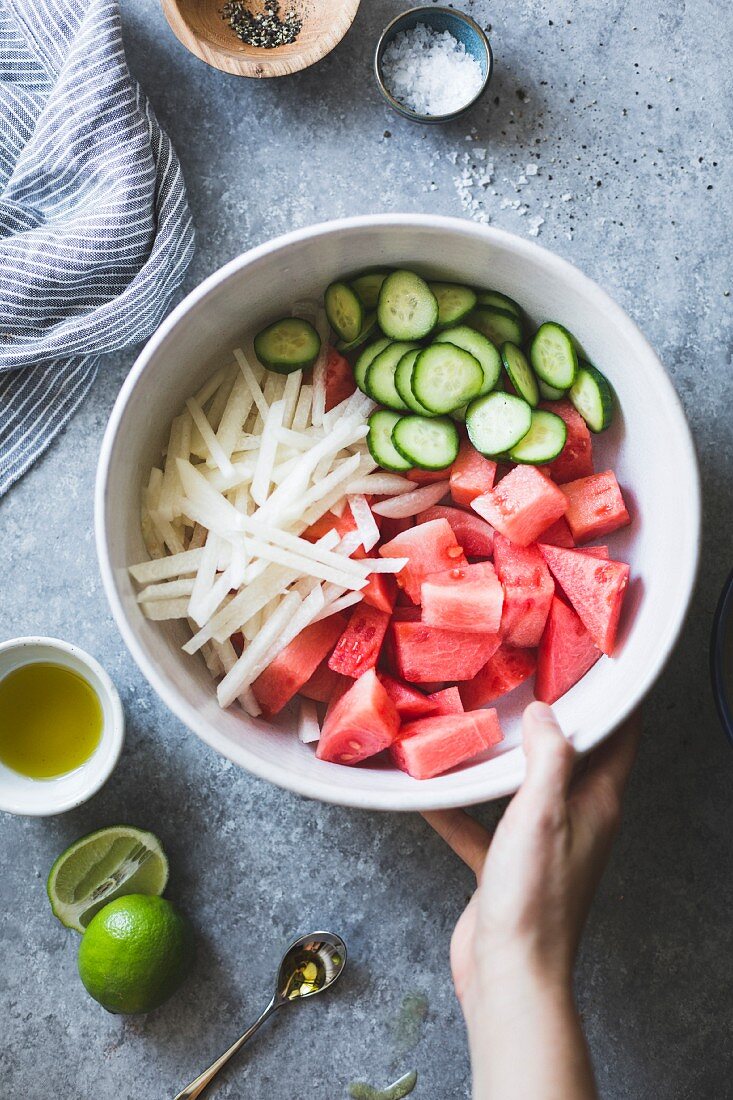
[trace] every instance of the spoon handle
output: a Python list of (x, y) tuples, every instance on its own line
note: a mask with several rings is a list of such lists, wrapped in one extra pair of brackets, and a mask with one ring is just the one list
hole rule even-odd
[(206, 1070), (202, 1073), (178, 1094), (173, 1100), (194, 1100), (202, 1094), (204, 1090), (222, 1068), (245, 1044), (276, 1009), (280, 1007), (280, 1002), (274, 996), (263, 1013), (247, 1031)]

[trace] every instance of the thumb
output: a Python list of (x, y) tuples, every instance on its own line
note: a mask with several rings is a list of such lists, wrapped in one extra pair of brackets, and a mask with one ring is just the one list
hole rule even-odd
[(576, 753), (565, 737), (551, 708), (544, 703), (534, 702), (525, 709), (522, 722), (523, 744), (527, 761), (526, 777), (522, 789), (543, 800), (552, 802), (565, 799), (572, 775)]

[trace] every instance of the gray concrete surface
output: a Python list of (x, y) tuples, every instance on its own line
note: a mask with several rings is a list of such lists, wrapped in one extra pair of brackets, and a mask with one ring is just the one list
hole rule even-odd
[[(733, 756), (717, 726), (708, 687), (707, 644), (715, 599), (731, 563), (733, 449), (730, 350), (731, 140), (730, 13), (710, 0), (465, 2), (491, 33), (497, 63), (491, 92), (470, 116), (445, 128), (416, 128), (388, 112), (371, 81), (371, 56), (377, 32), (403, 6), (393, 0), (364, 0), (352, 31), (338, 50), (309, 73), (259, 85), (218, 74), (188, 55), (170, 33), (156, 5), (134, 0), (124, 6), (129, 58), (181, 155), (198, 232), (198, 249), (186, 290), (239, 251), (290, 228), (341, 215), (389, 210), (487, 216), (493, 224), (524, 235), (540, 216), (539, 239), (598, 279), (642, 325), (673, 375), (696, 434), (704, 477), (707, 522), (701, 579), (684, 637), (647, 706), (647, 733), (629, 794), (624, 828), (594, 908), (579, 965), (578, 994), (604, 1098), (720, 1099), (733, 1096), (731, 917), (733, 910)], [(275, 957), (292, 934), (318, 924), (341, 931), (350, 945), (353, 965), (338, 992), (278, 1020), (223, 1079), (215, 1095), (222, 1098), (344, 1097), (352, 1077), (385, 1084), (413, 1065), (421, 1072), (416, 1096), (430, 1100), (458, 1100), (471, 1092), (463, 1027), (451, 987), (447, 953), (451, 928), (470, 890), (470, 879), (418, 818), (370, 815), (309, 803), (253, 779), (216, 756), (176, 722), (142, 681), (112, 623), (99, 582), (92, 538), (92, 489), (97, 452), (107, 417), (134, 352), (106, 362), (93, 393), (64, 436), (0, 505), (3, 563), (0, 591), (0, 637), (41, 632), (72, 639), (102, 659), (120, 687), (130, 723), (126, 751), (110, 783), (86, 807), (45, 822), (4, 817), (0, 823), (0, 1096), (9, 1100), (166, 1100), (225, 1047), (266, 1001)], [(146, 1018), (113, 1018), (87, 998), (76, 977), (76, 937), (56, 924), (47, 907), (43, 879), (59, 850), (89, 829), (126, 820), (157, 831), (172, 857), (171, 896), (186, 909), (198, 929), (200, 952), (195, 976), (172, 1003)], [(428, 1014), (410, 1051), (397, 1023), (404, 997), (417, 991), (428, 997)], [(473, 191), (480, 201), (472, 210), (460, 177), (466, 153), (469, 165), (493, 162), (492, 180)]]

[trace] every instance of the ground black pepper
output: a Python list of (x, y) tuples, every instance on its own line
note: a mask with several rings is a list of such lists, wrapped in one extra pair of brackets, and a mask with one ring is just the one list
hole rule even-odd
[(302, 27), (302, 20), (293, 9), (289, 9), (281, 18), (279, 0), (265, 0), (263, 10), (253, 14), (245, 0), (227, 0), (221, 11), (222, 17), (227, 21), (234, 32), (242, 41), (249, 45), (270, 49), (295, 42)]

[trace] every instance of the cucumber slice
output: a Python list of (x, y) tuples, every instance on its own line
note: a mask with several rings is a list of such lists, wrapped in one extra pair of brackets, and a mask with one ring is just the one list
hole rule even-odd
[(389, 275), (384, 281), (380, 291), (377, 309), (378, 320), (380, 327), (385, 334), (396, 340), (413, 340), (420, 339), (428, 335), (436, 325), (438, 318), (438, 303), (427, 282), (415, 273), (405, 270), (398, 270)]
[(536, 332), (530, 345), (530, 357), (532, 365), (538, 377), (556, 389), (568, 389), (574, 382), (578, 367), (577, 354), (572, 336), (564, 327), (554, 322), (544, 322)]
[(460, 442), (457, 428), (452, 420), (446, 417), (430, 419), (417, 415), (402, 417), (395, 426), (392, 433), (392, 441), (396, 449), (405, 460), (422, 469), (433, 470), (445, 469), (453, 463), (458, 454)]
[(375, 310), (378, 302), (379, 294), (383, 283), (390, 271), (377, 271), (365, 272), (350, 281), (351, 286), (358, 296), (367, 310)]
[(479, 290), (477, 293), (477, 300), (479, 305), (489, 306), (509, 311), (514, 314), (517, 318), (521, 319), (522, 315), (522, 310), (518, 303), (509, 297), (500, 292), (493, 290)]
[(386, 410), (377, 410), (371, 414), (368, 421), (369, 429), (366, 439), (368, 448), (373, 458), (383, 469), (401, 472), (411, 469), (411, 463), (402, 456), (396, 449), (392, 441), (392, 432), (396, 425), (402, 418), (396, 413)]
[(254, 339), (254, 349), (259, 362), (268, 369), (281, 374), (289, 374), (297, 370), (310, 367), (318, 356), (321, 345), (320, 337), (315, 329), (309, 322), (297, 317), (287, 317), (275, 322), (259, 332)]
[(392, 343), (375, 357), (367, 368), (364, 384), (365, 391), (373, 400), (391, 409), (403, 412), (409, 411), (409, 407), (403, 400), (395, 387), (395, 372), (402, 357), (408, 352), (419, 347), (414, 343), (397, 341)]
[(471, 288), (458, 284), (439, 282), (432, 282), (428, 284), (438, 303), (438, 327), (442, 328), (456, 324), (473, 310), (477, 301), (476, 294)]
[(354, 376), (357, 387), (366, 394), (365, 383), (366, 373), (374, 358), (383, 351), (391, 344), (391, 340), (387, 337), (382, 337), (363, 350), (357, 359), (354, 366)]
[(534, 408), (539, 404), (539, 390), (537, 380), (531, 367), (526, 357), (520, 348), (508, 342), (501, 345), (501, 357), (509, 379), (518, 395), (523, 398)]
[(566, 396), (566, 390), (558, 389), (545, 383), (542, 379), (538, 378), (537, 381), (540, 394), (543, 400), (550, 401), (555, 401), (560, 400)]
[(338, 340), (336, 344), (336, 349), (342, 352), (347, 352), (353, 350), (358, 347), (367, 340), (370, 336), (374, 335), (377, 329), (376, 312), (374, 311), (364, 316), (363, 326), (361, 331), (355, 339), (350, 341)]
[(334, 282), (327, 287), (324, 297), (324, 302), (326, 314), (331, 327), (340, 339), (347, 341), (355, 340), (362, 330), (364, 323), (364, 308), (361, 300), (352, 288), (344, 282)]
[(480, 362), (484, 375), (484, 381), (479, 394), (485, 394), (494, 389), (500, 377), (502, 364), (500, 355), (494, 344), (485, 336), (467, 325), (460, 325), (441, 331), (435, 338), (434, 343), (451, 343), (474, 356)]
[(551, 412), (543, 410), (534, 410), (532, 413), (530, 430), (517, 445), (509, 451), (509, 456), (513, 462), (537, 465), (550, 462), (556, 458), (564, 448), (567, 437), (567, 427), (562, 418)]
[(407, 407), (415, 413), (428, 417), (432, 415), (417, 399), (412, 390), (412, 375), (415, 362), (422, 348), (418, 347), (411, 350), (404, 354), (397, 365), (394, 377), (395, 388)]
[(419, 354), (414, 365), (411, 382), (413, 392), (417, 400), (431, 412), (439, 414), (448, 413), (461, 407), (480, 394), (484, 381), (484, 374), (480, 363), (474, 356), (451, 343), (434, 343)]
[(508, 310), (489, 306), (479, 306), (466, 318), (466, 323), (480, 332), (498, 347), (505, 342), (521, 345), (523, 339), (522, 326), (518, 317)]
[(532, 409), (523, 399), (517, 396), (500, 392), (495, 392), (475, 399), (469, 406), (466, 416), (466, 426), (471, 443), (482, 454), (491, 456), (502, 455), (516, 446), (530, 430), (532, 419)]
[(597, 433), (606, 429), (612, 421), (614, 404), (613, 392), (608, 381), (602, 373), (589, 363), (581, 360), (577, 376), (568, 394), (570, 401), (583, 418), (592, 432)]

